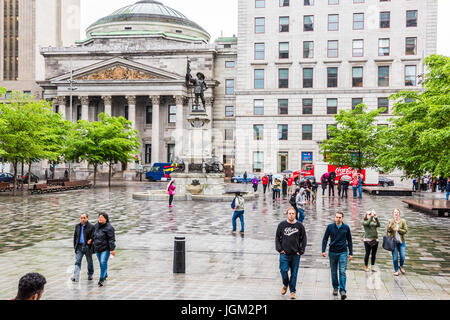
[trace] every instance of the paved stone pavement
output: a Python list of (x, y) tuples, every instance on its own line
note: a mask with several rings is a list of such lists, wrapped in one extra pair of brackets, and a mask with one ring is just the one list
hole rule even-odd
[[(244, 236), (230, 234), (232, 211), (228, 203), (178, 201), (171, 210), (165, 202), (149, 202), (132, 200), (132, 192), (158, 188), (162, 185), (142, 183), (118, 187), (22, 197), (0, 196), (0, 264), (3, 271), (0, 275), (0, 299), (10, 299), (16, 294), (19, 277), (28, 272), (40, 272), (46, 276), (47, 283), (43, 299), (50, 300), (106, 299), (123, 300), (135, 299), (224, 300), (271, 300), (288, 299), (288, 295), (280, 296), (281, 278), (278, 267), (278, 254), (274, 248), (274, 234), (278, 223), (284, 219), (288, 203), (286, 199), (274, 204), (270, 195), (247, 203), (245, 215), (246, 232)], [(318, 203), (307, 205), (305, 225), (308, 238), (308, 247), (301, 259), (297, 287), (297, 299), (310, 300), (333, 300), (328, 259), (321, 257), (321, 240), (327, 224), (333, 222), (334, 213), (338, 208), (345, 212), (344, 222), (351, 226), (354, 245), (354, 259), (350, 262), (347, 277), (348, 298), (362, 300), (450, 299), (450, 258), (449, 254), (450, 218), (436, 218), (407, 208), (398, 197), (377, 197), (364, 194), (362, 199), (352, 199), (351, 191), (348, 200), (318, 196)], [(73, 270), (74, 256), (72, 245), (73, 229), (82, 211), (91, 212), (91, 221), (95, 221), (97, 211), (109, 212), (111, 223), (116, 228), (117, 256), (109, 261), (109, 279), (104, 287), (98, 288), (96, 284), (99, 271), (98, 262), (94, 256), (95, 281), (87, 281), (86, 261), (83, 260), (81, 282), (73, 284), (70, 279)], [(406, 274), (394, 278), (391, 257), (380, 245), (377, 256), (377, 272), (363, 272), (362, 216), (365, 210), (374, 208), (381, 218), (380, 239), (394, 207), (399, 207), (408, 223)], [(186, 274), (172, 274), (174, 236), (186, 235)]]

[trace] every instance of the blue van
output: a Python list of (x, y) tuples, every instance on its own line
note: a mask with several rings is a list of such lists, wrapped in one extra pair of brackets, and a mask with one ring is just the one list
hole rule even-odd
[(175, 166), (171, 163), (154, 163), (150, 170), (146, 174), (146, 179), (151, 182), (152, 181), (168, 181), (171, 179), (170, 174), (173, 170)]

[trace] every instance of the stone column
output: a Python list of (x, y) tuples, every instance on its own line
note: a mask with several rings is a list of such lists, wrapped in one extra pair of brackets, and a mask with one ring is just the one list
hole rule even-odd
[(176, 108), (176, 119), (175, 142), (175, 152), (174, 157), (177, 158), (181, 158), (183, 154), (184, 120), (184, 112), (183, 112), (185, 97), (183, 96), (175, 96)]
[(205, 99), (206, 105), (206, 111), (208, 118), (210, 121), (206, 124), (205, 125), (204, 140), (203, 144), (204, 146), (203, 155), (206, 159), (212, 157), (212, 107), (214, 103), (214, 98), (212, 97), (208, 97)]
[(89, 121), (89, 97), (87, 96), (80, 98), (81, 102), (82, 108), (81, 120)]
[(112, 96), (102, 96), (102, 98), (104, 102), (104, 106), (105, 108), (104, 113), (110, 115), (108, 116), (112, 116)]
[(66, 120), (66, 97), (64, 96), (58, 96), (56, 99), (56, 103), (59, 107), (59, 112), (64, 120), (65, 118)]
[(152, 101), (152, 148), (151, 153), (152, 163), (159, 162), (160, 144), (160, 96), (149, 96)]
[(126, 98), (128, 101), (128, 113), (129, 119), (132, 123), (132, 129), (136, 129), (136, 96), (126, 96)]

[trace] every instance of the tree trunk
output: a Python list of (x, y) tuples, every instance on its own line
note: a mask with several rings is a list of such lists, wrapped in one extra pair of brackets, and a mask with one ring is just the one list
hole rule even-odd
[(13, 193), (14, 197), (16, 195), (17, 181), (17, 165), (18, 163), (16, 159), (13, 163), (14, 175), (13, 189)]
[(109, 173), (108, 186), (111, 187), (111, 181), (112, 165), (112, 161), (110, 161), (109, 164)]
[(94, 164), (94, 189), (96, 185), (96, 181), (97, 167), (99, 165), (96, 164)]
[(30, 189), (31, 177), (31, 168), (32, 164), (31, 160), (29, 164), (28, 177), (28, 190)]
[(23, 179), (24, 175), (24, 163), (22, 160), (21, 167), (21, 178), (22, 176), (21, 182), (22, 180), (21, 186), (22, 191), (23, 189), (24, 183)]

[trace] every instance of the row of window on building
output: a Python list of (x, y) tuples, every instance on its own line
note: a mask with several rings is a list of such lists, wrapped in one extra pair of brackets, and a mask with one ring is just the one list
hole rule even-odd
[[(313, 124), (301, 124), (301, 140), (306, 141), (313, 141)], [(289, 124), (277, 124), (278, 140), (281, 141), (289, 141), (288, 135)], [(264, 124), (253, 124), (253, 140), (260, 141), (264, 140)], [(234, 129), (229, 128), (225, 130), (224, 140), (229, 141), (234, 139)], [(337, 125), (333, 124), (327, 124), (327, 128), (326, 135), (327, 139), (331, 139), (332, 135), (330, 135), (330, 127)], [(383, 127), (388, 126), (385, 124), (380, 124), (377, 126)]]
[[(391, 43), (390, 38), (378, 38), (378, 56), (385, 57), (391, 55)], [(404, 55), (417, 55), (417, 37), (405, 37), (404, 48)], [(290, 46), (290, 42), (278, 42), (278, 59), (288, 59), (295, 55), (291, 53)], [(364, 39), (352, 39), (352, 57), (364, 57)], [(339, 58), (339, 40), (327, 40), (327, 58)], [(266, 60), (266, 44), (263, 42), (254, 43), (254, 60)], [(303, 41), (303, 59), (310, 59), (314, 58), (314, 41)], [(228, 61), (224, 64), (226, 68), (234, 68), (234, 61)]]
[[(301, 115), (314, 115), (313, 99), (311, 98), (302, 98)], [(338, 98), (326, 98), (326, 109), (327, 115), (333, 115), (338, 113)], [(264, 99), (253, 99), (253, 115), (257, 116), (261, 116), (265, 115)], [(278, 99), (278, 111), (277, 115), (289, 115), (289, 99)], [(389, 114), (389, 101), (388, 97), (377, 97), (377, 105), (378, 109), (383, 108), (383, 114)], [(225, 106), (225, 117), (235, 117), (235, 110), (234, 106)], [(358, 105), (364, 103), (362, 96), (357, 98), (352, 98), (352, 110)]]
[[(417, 86), (417, 65), (404, 65), (404, 86)], [(377, 83), (378, 87), (389, 87), (390, 83), (390, 66), (377, 66)], [(352, 81), (351, 86), (356, 88), (364, 86), (364, 66), (356, 66), (352, 68)], [(326, 82), (326, 88), (338, 88), (338, 67), (326, 67), (326, 73), (327, 77)], [(302, 88), (314, 88), (314, 68), (308, 67), (302, 68)], [(289, 68), (278, 68), (278, 89), (284, 89), (289, 88)], [(265, 89), (265, 69), (254, 69), (254, 89)], [(235, 95), (235, 83), (234, 79), (225, 79), (225, 95)]]
[[(265, 8), (266, 6), (266, 0), (255, 0), (255, 8)], [(293, 1), (301, 2), (303, 1), (303, 5), (306, 6), (314, 6), (315, 2), (314, 0), (292, 0)], [(279, 2), (279, 6), (282, 7), (289, 7), (292, 1), (288, 0), (278, 0)], [(328, 5), (338, 5), (340, 4), (340, 0), (328, 0)], [(353, 0), (354, 5), (355, 4), (360, 4), (365, 3), (365, 0)], [(379, 0), (379, 2), (389, 2), (392, 0)], [(269, 0), (272, 1), (278, 1), (276, 0)], [(324, 0), (318, 0), (321, 1), (326, 1)]]
[[(405, 26), (408, 28), (417, 27), (418, 23), (418, 10), (406, 10), (406, 17)], [(365, 13), (353, 13), (353, 19), (352, 26), (353, 30), (365, 30)], [(379, 29), (387, 29), (391, 27), (391, 15), (390, 11), (384, 11), (379, 13)], [(303, 15), (303, 32), (311, 32), (315, 30), (315, 15)], [(327, 31), (339, 31), (339, 14), (328, 14)], [(254, 24), (254, 30), (255, 34), (262, 34), (266, 32), (266, 17), (255, 17)], [(290, 32), (290, 16), (279, 16), (278, 32)]]

